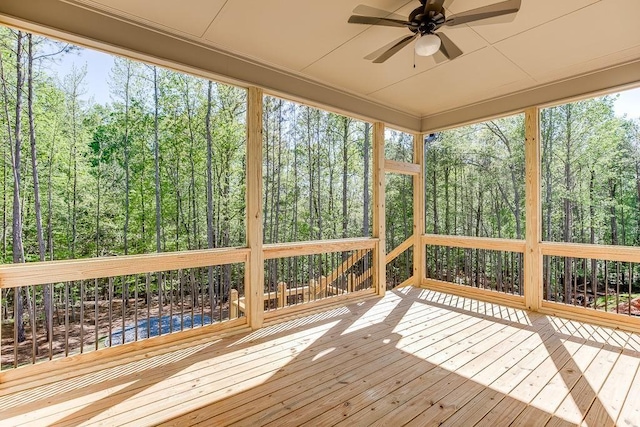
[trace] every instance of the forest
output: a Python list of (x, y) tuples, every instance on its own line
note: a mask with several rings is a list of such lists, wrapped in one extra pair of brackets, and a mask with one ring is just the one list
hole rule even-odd
[[(246, 90), (116, 56), (106, 81), (111, 101), (99, 102), (92, 98), (87, 66), (71, 67), (69, 72), (58, 74), (56, 65), (82, 55), (84, 49), (8, 28), (0, 28), (0, 135), (2, 218), (0, 264), (114, 256), (245, 246)], [(366, 122), (265, 95), (263, 139), (263, 242), (274, 243), (371, 236), (372, 126)], [(544, 109), (541, 114), (543, 239), (547, 241), (640, 246), (640, 119), (615, 115), (615, 94)], [(517, 115), (427, 135), (424, 142), (426, 233), (517, 239), (525, 236), (524, 151), (524, 116)], [(635, 265), (609, 265), (596, 261), (545, 258), (545, 299), (593, 305), (600, 294), (608, 295), (610, 286), (627, 289), (628, 299), (640, 292), (640, 268)], [(426, 269), (428, 277), (522, 294), (522, 256), (496, 251), (461, 250), (429, 246)], [(386, 174), (387, 252), (412, 235), (413, 209), (411, 177)], [(201, 289), (202, 305), (208, 295), (211, 317), (214, 304), (227, 304), (231, 288), (242, 292), (243, 269), (225, 267), (208, 274), (202, 272), (169, 282), (158, 276), (151, 289), (170, 286), (168, 297), (188, 279)], [(299, 283), (329, 273), (348, 256), (308, 258), (303, 269), (293, 260), (265, 263), (265, 291), (273, 291), (282, 281)], [(43, 306), (50, 320), (52, 292), (78, 301), (82, 291), (56, 284), (34, 291), (2, 290), (2, 318), (21, 317), (22, 304)], [(412, 161), (413, 135), (387, 129), (385, 150), (387, 159)], [(411, 276), (412, 255), (410, 249), (387, 267), (391, 287)], [(123, 280), (119, 287), (124, 308), (130, 290), (138, 289), (138, 279)]]
[[(640, 246), (640, 117), (618, 117), (615, 112), (616, 95), (609, 95), (543, 109), (541, 113), (542, 232), (544, 241), (615, 245)], [(426, 233), (514, 239), (523, 239), (525, 231), (525, 202), (524, 115), (518, 115), (446, 131), (431, 136), (432, 142), (425, 145)], [(640, 270), (637, 265), (567, 258), (544, 257), (544, 279), (545, 299), (581, 305), (601, 305), (612, 310), (611, 303), (595, 301), (598, 296), (616, 295), (616, 302), (620, 303), (623, 290), (627, 299), (636, 298), (640, 288)], [(483, 286), (483, 274), (485, 286), (501, 289), (502, 281), (512, 284), (506, 291), (521, 294), (521, 258), (505, 252), (461, 250), (434, 247), (429, 249), (431, 257), (428, 270), (432, 277)]]
[[(71, 67), (69, 73), (58, 75), (56, 65), (82, 55), (84, 49), (8, 28), (0, 28), (0, 135), (2, 218), (1, 263), (11, 263), (115, 256), (245, 246), (245, 224), (246, 90), (116, 56), (106, 82), (111, 102), (97, 102), (92, 98), (87, 66)], [(365, 236), (370, 235), (370, 124), (266, 95), (264, 99), (264, 181), (263, 194), (265, 243), (271, 243)], [(70, 299), (72, 304), (82, 298), (80, 286), (57, 284), (24, 291), (2, 290), (3, 319), (21, 318), (23, 303), (32, 314), (43, 307), (47, 320), (53, 316), (49, 301)], [(215, 273), (185, 275), (210, 298), (201, 298), (212, 314), (214, 302), (220, 306), (227, 304), (231, 288), (243, 292), (244, 269), (229, 266), (215, 269)], [(164, 287), (166, 303), (182, 284), (175, 271), (171, 280), (155, 276), (145, 291), (143, 277), (95, 284), (96, 293), (119, 294), (124, 300), (135, 291), (157, 293)], [(323, 258), (291, 275), (291, 268), (276, 274), (274, 263), (267, 264), (265, 290), (273, 290), (279, 281), (303, 282), (303, 275), (326, 274), (341, 263), (341, 257)], [(163, 298), (156, 295), (156, 306)], [(21, 330), (18, 341), (25, 339)]]

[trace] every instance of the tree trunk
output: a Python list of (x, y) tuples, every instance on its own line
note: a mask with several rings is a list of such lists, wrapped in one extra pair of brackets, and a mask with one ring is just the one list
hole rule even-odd
[(158, 253), (162, 252), (161, 239), (161, 228), (162, 224), (161, 207), (160, 170), (159, 164), (160, 162), (159, 137), (159, 105), (158, 84), (157, 67), (153, 66), (153, 73), (154, 95), (154, 167), (155, 189), (155, 219), (156, 241), (156, 250)]
[[(450, 159), (446, 159), (447, 164), (444, 165), (444, 187), (445, 209), (445, 219), (444, 217), (445, 225), (445, 234), (450, 236), (450, 213), (449, 190), (450, 167), (449, 163)], [(450, 283), (451, 280), (450, 262), (451, 252), (451, 247), (447, 246), (445, 250), (446, 266), (446, 273), (445, 280)]]
[(284, 119), (282, 114), (283, 100), (279, 100), (278, 109), (278, 140), (277, 163), (277, 178), (275, 194), (275, 215), (273, 215), (275, 219), (273, 234), (273, 242), (279, 242), (280, 216), (280, 200), (281, 196), (282, 156), (282, 124)]
[[(590, 216), (590, 243), (595, 245), (595, 206), (594, 202), (595, 188), (595, 171), (591, 169), (590, 178), (589, 188), (590, 204), (589, 208)], [(591, 259), (591, 291), (596, 298), (597, 294), (598, 288), (597, 285), (597, 259)]]
[[(210, 249), (214, 247), (213, 216), (213, 191), (212, 168), (212, 163), (213, 151), (212, 144), (211, 121), (212, 97), (213, 83), (208, 80), (207, 97), (207, 103), (205, 123), (205, 127), (207, 147), (207, 167), (206, 180), (207, 212), (207, 247)], [(213, 298), (214, 292), (213, 279), (213, 267), (208, 267), (208, 288), (210, 298)]]
[(131, 63), (129, 60), (125, 60), (126, 68), (125, 93), (125, 124), (123, 145), (125, 176), (125, 220), (123, 230), (124, 248), (124, 254), (128, 255), (129, 244), (128, 240), (128, 236), (130, 216), (130, 169), (129, 164), (130, 160), (129, 133), (129, 120), (130, 98)]
[(53, 260), (54, 258), (53, 224), (53, 207), (52, 195), (53, 191), (52, 186), (53, 169), (55, 150), (55, 135), (52, 141), (49, 154), (47, 185), (47, 245), (49, 253), (49, 260)]
[[(22, 237), (22, 218), (20, 192), (21, 186), (21, 150), (22, 138), (21, 134), (22, 122), (22, 93), (24, 78), (22, 67), (22, 31), (17, 31), (16, 54), (16, 93), (15, 116), (14, 141), (14, 147), (12, 155), (13, 183), (12, 237), (13, 253), (13, 263), (22, 263), (25, 261)], [(22, 292), (21, 287), (17, 287), (14, 292), (16, 340), (23, 343), (26, 339), (23, 321), (23, 309)]]
[[(33, 89), (33, 58), (34, 60), (32, 34), (27, 34), (28, 46), (28, 74), (27, 78), (28, 92), (27, 100), (28, 104), (29, 130), (30, 140), (32, 173), (34, 193), (35, 216), (39, 258), (41, 262), (45, 260), (46, 252), (43, 232), (38, 168), (36, 142), (36, 138), (33, 105), (34, 98)], [(51, 295), (51, 286), (47, 283), (43, 289), (44, 293), (45, 329), (47, 332), (47, 339), (51, 339), (48, 333), (52, 318)], [(35, 319), (35, 313), (31, 312), (32, 319)]]
[(193, 236), (193, 241), (190, 249), (195, 249), (198, 245), (197, 220), (196, 182), (195, 179), (195, 136), (193, 128), (193, 112), (191, 106), (191, 99), (189, 87), (189, 77), (185, 76), (184, 78), (185, 88), (185, 99), (187, 118), (187, 122), (190, 142), (189, 147), (190, 182), (188, 197), (191, 199), (188, 210), (190, 212), (189, 216), (190, 230)]
[(343, 116), (343, 137), (342, 158), (343, 162), (342, 187), (342, 237), (346, 238), (348, 234), (348, 210), (347, 197), (348, 181), (347, 183), (348, 175), (348, 141), (349, 119)]
[[(7, 145), (2, 144), (3, 149), (2, 158), (2, 165), (3, 173), (2, 171), (3, 179), (3, 199), (2, 206), (3, 204), (2, 215), (2, 257), (0, 261), (4, 263), (7, 258), (7, 232), (8, 228), (7, 223), (7, 207), (8, 203), (7, 196), (7, 181), (8, 183), (7, 165), (9, 162), (7, 150)], [(7, 101), (5, 98), (5, 108), (7, 108)], [(8, 124), (8, 115), (6, 118)]]
[[(571, 162), (572, 164), (571, 153), (572, 136), (571, 127), (571, 105), (567, 104), (564, 108), (566, 109), (566, 141), (565, 178), (564, 219), (563, 242), (571, 242), (572, 233), (572, 205), (570, 195), (572, 184)], [(565, 256), (564, 263), (564, 303), (570, 303), (570, 297), (572, 270), (571, 258)]]
[(608, 181), (609, 185), (610, 207), (610, 216), (611, 238), (611, 245), (619, 245), (618, 232), (617, 218), (616, 211), (616, 198), (617, 182), (611, 177)]

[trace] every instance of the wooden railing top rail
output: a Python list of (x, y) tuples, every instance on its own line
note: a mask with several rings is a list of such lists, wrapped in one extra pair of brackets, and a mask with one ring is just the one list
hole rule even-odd
[(390, 252), (386, 256), (386, 263), (388, 264), (408, 249), (413, 246), (414, 242), (414, 237), (412, 234), (411, 236)]
[(412, 175), (416, 176), (420, 174), (422, 170), (421, 164), (417, 164), (404, 162), (389, 160), (385, 160), (385, 172), (392, 173), (396, 173), (408, 175)]
[(6, 288), (100, 278), (134, 274), (141, 274), (153, 272), (239, 263), (246, 262), (249, 252), (248, 248), (225, 248), (215, 249), (179, 252), (109, 257), (86, 259), (51, 261), (16, 264), (0, 265), (0, 288)]
[(553, 242), (544, 242), (540, 244), (542, 255), (592, 259), (615, 261), (640, 263), (640, 247), (621, 246), (588, 244)]
[(378, 241), (378, 238), (354, 238), (350, 239), (320, 240), (319, 241), (299, 242), (271, 244), (263, 245), (264, 255), (264, 259), (274, 259), (310, 255), (366, 249), (373, 249)]
[(525, 240), (500, 239), (494, 238), (459, 236), (443, 235), (425, 234), (422, 238), (422, 243), (426, 245), (431, 245), (455, 247), (474, 249), (480, 249), (525, 253)]

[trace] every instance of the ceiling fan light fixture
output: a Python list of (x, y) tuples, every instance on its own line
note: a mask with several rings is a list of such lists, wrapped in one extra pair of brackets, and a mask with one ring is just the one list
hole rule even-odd
[(440, 49), (441, 43), (441, 39), (434, 34), (425, 34), (418, 39), (415, 44), (415, 53), (419, 56), (430, 56), (436, 53)]

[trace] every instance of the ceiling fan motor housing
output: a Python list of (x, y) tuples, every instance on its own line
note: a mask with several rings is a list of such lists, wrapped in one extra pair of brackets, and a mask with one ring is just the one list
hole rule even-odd
[(409, 15), (408, 20), (411, 24), (409, 28), (412, 32), (422, 34), (420, 35), (431, 34), (438, 29), (445, 23), (446, 19), (443, 8), (441, 11), (434, 11), (430, 10), (425, 13), (423, 5), (413, 10)]

